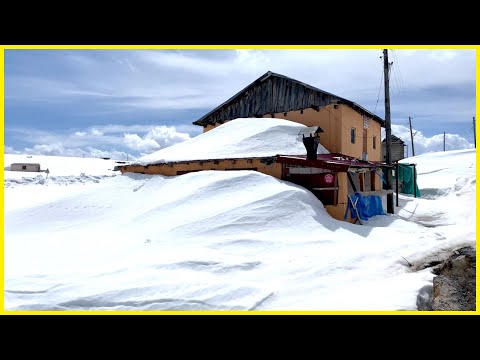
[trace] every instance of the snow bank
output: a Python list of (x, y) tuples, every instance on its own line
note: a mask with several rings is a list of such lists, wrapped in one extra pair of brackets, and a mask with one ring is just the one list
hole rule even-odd
[(10, 171), (10, 165), (13, 163), (39, 163), (42, 170), (49, 169), (49, 176), (80, 176), (82, 173), (86, 175), (111, 175), (116, 173), (113, 170), (116, 165), (120, 165), (114, 160), (106, 160), (98, 158), (89, 158), (67, 157), (58, 156), (36, 155), (4, 154), (5, 179), (21, 179), (25, 177), (35, 178), (39, 175), (46, 177), (46, 173)]
[[(36, 203), (14, 190), (33, 188), (39, 196), (54, 190), (55, 186), (36, 185), (5, 188), (5, 309), (109, 310), (415, 310), (418, 289), (432, 284), (433, 274), (427, 269), (413, 273), (403, 258), (413, 263), (447, 249), (475, 244), (475, 164), (475, 152), (467, 152), (459, 162), (457, 152), (423, 155), (426, 165), (442, 155), (441, 167), (468, 179), (460, 187), (456, 178), (449, 194), (432, 199), (417, 199), (402, 195), (395, 215), (373, 217), (363, 226), (333, 220), (315, 196), (301, 187), (253, 171), (206, 171), (171, 177), (132, 174), (103, 179), (93, 185), (61, 186), (63, 196)], [(433, 168), (418, 177), (421, 188), (422, 176), (444, 176)], [(418, 161), (420, 173), (425, 172)]]
[[(149, 164), (179, 161), (233, 158), (273, 156), (280, 154), (299, 155), (306, 155), (306, 151), (302, 141), (302, 134), (314, 133), (318, 127), (308, 127), (298, 123), (282, 119), (270, 118), (240, 118), (225, 123), (207, 132), (185, 141), (160, 150), (139, 159), (138, 164)], [(319, 144), (318, 153), (324, 154), (329, 152)]]
[(476, 167), (475, 149), (469, 149), (467, 150), (459, 150), (442, 152), (430, 153), (404, 159), (399, 163), (413, 163), (417, 164), (417, 182), (423, 198), (434, 198), (438, 196), (443, 196), (453, 191), (459, 190), (459, 184), (472, 178), (472, 170), (474, 171)]
[[(107, 160), (96, 158), (87, 158), (35, 155), (4, 154), (4, 178), (5, 198), (4, 207), (5, 211), (30, 207), (55, 201), (69, 194), (85, 191), (90, 186), (95, 185), (107, 178), (118, 175), (119, 171), (113, 171), (115, 165), (122, 165), (114, 160)], [(48, 175), (44, 172), (9, 171), (11, 163), (39, 163), (42, 170), (50, 170)]]

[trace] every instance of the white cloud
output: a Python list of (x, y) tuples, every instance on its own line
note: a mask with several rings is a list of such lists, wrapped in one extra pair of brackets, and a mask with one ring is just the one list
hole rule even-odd
[[(425, 136), (422, 132), (414, 129), (413, 132), (415, 133), (414, 139), (415, 155), (419, 155), (423, 153), (443, 151), (443, 133), (434, 135), (430, 137)], [(447, 151), (450, 150), (469, 149), (474, 147), (474, 145), (468, 142), (468, 140), (457, 134), (449, 134), (448, 132), (445, 136), (445, 147)], [(392, 124), (392, 134), (402, 139), (409, 147), (409, 154), (411, 157), (411, 143), (410, 130), (405, 126)]]
[(145, 152), (149, 153), (159, 149), (160, 147), (158, 143), (152, 139), (147, 139), (143, 138), (136, 134), (124, 134), (125, 145), (130, 149), (141, 152)]
[(174, 127), (160, 126), (156, 126), (149, 131), (145, 136), (141, 137), (139, 135), (130, 133), (124, 134), (125, 144), (130, 149), (143, 153), (149, 153), (172, 145), (176, 143), (190, 139), (190, 135), (187, 133), (178, 132)]
[[(167, 50), (99, 51), (91, 52), (73, 51), (57, 53), (54, 60), (69, 70), (63, 72), (15, 73), (6, 66), (5, 90), (6, 102), (39, 102), (83, 101), (92, 105), (79, 107), (77, 111), (87, 114), (92, 111), (121, 112), (142, 109), (179, 109), (212, 108), (218, 105), (269, 70), (283, 74), (352, 100), (368, 108), (374, 107), (382, 74), (382, 50), (317, 49), (313, 50), (195, 50), (173, 51)], [(475, 50), (434, 49), (430, 50), (400, 50), (390, 51), (390, 59), (393, 63), (391, 82), (392, 112), (397, 110), (402, 100), (402, 113), (420, 118), (426, 114), (459, 113), (458, 118), (463, 118), (465, 113), (471, 115), (475, 110)], [(450, 95), (448, 101), (432, 100), (431, 95), (443, 91), (448, 93), (449, 87), (451, 95), (459, 94), (459, 89), (468, 89), (467, 100)], [(396, 86), (402, 89), (402, 94), (396, 94)], [(405, 94), (410, 100), (401, 99)]]
[(95, 128), (92, 128), (90, 131), (92, 135), (97, 136), (103, 136), (104, 134), (103, 132)]
[[(21, 66), (11, 67), (6, 60), (5, 73), (5, 104), (54, 106), (68, 101), (77, 117), (130, 112), (138, 114), (140, 110), (210, 109), (220, 104), (269, 70), (286, 75), (354, 101), (372, 111), (375, 106), (382, 77), (382, 50), (355, 50), (320, 49), (316, 50), (195, 50), (173, 51), (168, 50), (146, 51), (64, 51), (45, 56), (42, 71), (29, 65), (22, 71), (17, 71)], [(430, 135), (427, 124), (434, 119), (452, 125), (449, 132), (456, 133), (475, 113), (475, 50), (415, 50), (388, 52), (393, 63), (391, 82), (392, 119), (399, 121), (411, 116), (417, 119), (415, 125)], [(14, 134), (10, 139), (26, 142), (30, 146), (46, 144), (62, 144), (65, 148), (107, 148), (145, 152), (153, 151), (186, 139), (189, 132), (192, 136), (200, 133), (202, 129), (188, 124), (175, 126), (175, 130), (154, 130), (155, 126), (123, 123), (93, 126), (86, 128), (73, 128), (67, 133), (60, 134), (54, 131), (6, 129), (7, 135)], [(457, 135), (447, 135), (447, 146), (466, 147), (463, 137)], [(439, 139), (424, 137), (418, 148), (432, 149)], [(375, 113), (383, 117), (383, 88)], [(45, 54), (49, 51), (35, 50), (35, 56)], [(56, 65), (60, 65), (63, 71), (57, 71)], [(449, 129), (445, 124), (442, 129)]]
[(12, 147), (8, 146), (5, 146), (4, 149), (4, 154), (21, 154), (21, 152), (17, 150)]
[[(77, 129), (64, 133), (23, 128), (17, 128), (9, 129), (15, 139), (32, 144), (22, 150), (18, 150), (10, 146), (5, 146), (5, 153), (22, 153), (26, 152), (34, 154), (65, 156), (79, 156), (108, 157), (123, 159), (128, 155), (131, 160), (141, 154), (147, 154), (182, 141), (190, 139), (190, 135), (171, 126), (155, 126), (133, 125), (129, 126), (113, 125), (97, 126), (86, 129)], [(128, 132), (124, 130), (140, 130), (137, 132)], [(107, 148), (112, 150), (102, 150), (98, 148)]]
[(102, 150), (91, 147), (82, 148), (74, 147), (66, 147), (60, 143), (53, 144), (36, 144), (31, 148), (27, 147), (22, 150), (17, 150), (8, 146), (5, 147), (5, 153), (14, 154), (21, 154), (44, 155), (56, 156), (79, 157), (90, 157), (97, 158), (108, 157), (115, 160), (123, 160), (127, 159), (133, 160), (137, 158), (137, 157), (122, 151), (111, 150), (109, 151)]

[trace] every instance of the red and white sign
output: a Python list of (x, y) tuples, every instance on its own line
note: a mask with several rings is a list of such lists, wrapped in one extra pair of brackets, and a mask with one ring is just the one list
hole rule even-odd
[(329, 184), (333, 183), (334, 179), (334, 176), (331, 174), (326, 174), (324, 177), (324, 179), (325, 183), (329, 183)]

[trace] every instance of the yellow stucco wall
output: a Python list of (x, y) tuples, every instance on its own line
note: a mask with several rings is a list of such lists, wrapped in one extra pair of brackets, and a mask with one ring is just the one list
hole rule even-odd
[(260, 172), (280, 179), (282, 174), (282, 167), (280, 163), (275, 163), (268, 165), (262, 162), (258, 159), (242, 159), (238, 160), (219, 160), (217, 164), (213, 161), (196, 161), (188, 163), (178, 163), (143, 166), (126, 166), (122, 168), (122, 173), (131, 172), (149, 174), (157, 174), (167, 176), (176, 176), (178, 172), (190, 171), (213, 170), (240, 169), (255, 169)]
[[(324, 107), (317, 111), (310, 108), (303, 110), (303, 114), (300, 110), (286, 113), (277, 113), (272, 116), (276, 118), (285, 119), (303, 124), (307, 126), (320, 126), (324, 132), (320, 136), (320, 142), (329, 152), (336, 152), (362, 159), (363, 147), (363, 115), (346, 105), (336, 105), (336, 107), (332, 104)], [(381, 161), (381, 125), (375, 121), (370, 120), (367, 132), (367, 146), (368, 160), (373, 161)], [(352, 144), (350, 134), (352, 127), (356, 129), (356, 135), (355, 144)], [(217, 123), (216, 126), (210, 125), (204, 128), (204, 133), (219, 125)], [(373, 148), (373, 137), (376, 136), (376, 149)], [(264, 115), (264, 118), (268, 118), (272, 115)]]
[[(274, 114), (274, 117), (288, 120), (300, 123), (307, 126), (320, 126), (324, 132), (320, 134), (320, 142), (329, 152), (339, 152), (340, 148), (340, 130), (337, 118), (341, 117), (340, 105), (336, 110), (333, 105), (327, 105), (326, 107), (322, 108), (318, 111), (310, 108), (303, 110), (303, 115), (300, 110), (296, 111), (291, 111), (286, 114), (284, 113), (280, 113)], [(265, 115), (266, 119), (272, 115)]]
[(214, 128), (220, 124), (216, 124), (214, 125), (208, 125), (205, 127), (203, 127), (203, 131), (204, 133), (208, 131), (213, 129)]
[[(363, 128), (364, 124), (363, 117), (361, 114), (347, 106), (343, 105), (339, 106), (341, 112), (341, 140), (340, 153), (362, 159), (363, 147)], [(375, 121), (370, 120), (368, 129), (367, 130), (367, 145), (368, 161), (381, 161), (381, 125)], [(355, 144), (351, 144), (351, 129), (356, 128)], [(373, 149), (373, 137), (376, 136), (376, 149)]]

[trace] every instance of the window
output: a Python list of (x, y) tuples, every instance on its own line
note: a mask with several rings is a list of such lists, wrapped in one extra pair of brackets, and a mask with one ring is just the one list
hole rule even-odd
[(356, 136), (355, 132), (355, 128), (351, 128), (351, 143), (354, 144), (355, 144), (355, 134)]
[(376, 136), (373, 136), (373, 149), (376, 149)]
[(26, 168), (26, 165), (23, 165), (22, 168), (22, 170), (26, 170), (27, 166)]

